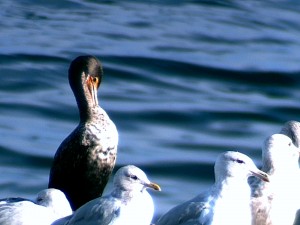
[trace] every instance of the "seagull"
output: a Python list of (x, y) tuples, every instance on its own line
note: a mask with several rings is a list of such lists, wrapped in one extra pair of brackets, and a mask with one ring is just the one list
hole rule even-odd
[(280, 133), (285, 135), (289, 137), (293, 142), (294, 145), (299, 148), (300, 146), (300, 122), (296, 121), (289, 121), (285, 123), (280, 132)]
[(299, 194), (300, 186), (300, 178), (298, 161), (299, 159), (299, 149), (293, 144), (291, 139), (285, 135), (281, 134), (273, 134), (265, 140), (262, 150), (262, 157), (263, 165), (262, 170), (268, 174), (270, 178), (270, 183), (265, 183), (255, 179), (251, 185), (252, 189), (252, 200), (251, 200), (253, 220), (253, 225), (283, 225), (292, 225), (295, 219), (295, 216), (300, 204), (300, 198)]
[(98, 59), (93, 56), (80, 56), (72, 61), (69, 70), (69, 82), (77, 102), (80, 118), (80, 122), (73, 132), (62, 142), (56, 152), (50, 172), (48, 187), (59, 189), (65, 193), (70, 203), (73, 210), (75, 210), (87, 202), (102, 195), (104, 189), (114, 168), (117, 154), (118, 138), (118, 132), (116, 127), (105, 111), (98, 105), (97, 92), (102, 79), (102, 67)]
[(48, 188), (43, 190), (38, 193), (35, 202), (38, 205), (43, 206), (47, 208), (52, 210), (52, 212), (58, 217), (56, 218), (61, 218), (72, 214), (73, 212), (68, 200), (63, 192), (57, 189), (52, 188)]
[[(280, 132), (280, 133), (285, 135), (289, 137), (292, 141), (295, 146), (299, 148), (300, 148), (300, 122), (296, 121), (289, 121), (285, 123)], [(295, 220), (294, 225), (300, 225), (300, 210), (299, 210), (298, 210), (296, 215), (296, 219)], [(299, 208), (300, 209), (300, 205)]]
[(160, 218), (155, 224), (158, 225), (225, 225), (251, 225), (251, 215), (250, 200), (251, 192), (249, 184), (247, 182), (248, 176), (256, 176), (265, 181), (269, 180), (268, 175), (257, 168), (252, 160), (247, 156), (241, 153), (233, 151), (228, 151), (219, 155), (215, 163), (214, 169), (215, 173), (215, 183), (209, 190), (200, 194), (192, 199), (181, 204), (173, 208)]
[(162, 189), (158, 185), (149, 181), (145, 173), (137, 167), (132, 165), (128, 165), (120, 168), (116, 173), (114, 177), (112, 190), (110, 194), (95, 199), (87, 203), (75, 211), (73, 215), (57, 221), (52, 225), (60, 225), (64, 224), (73, 225), (93, 225), (97, 224), (102, 225), (150, 225), (154, 212), (154, 204), (150, 195), (146, 189), (149, 188), (159, 191)]
[(0, 200), (0, 224), (3, 225), (49, 225), (53, 222), (58, 219), (72, 214), (72, 210), (70, 206), (68, 201), (65, 196), (60, 190), (54, 189), (45, 189), (37, 194), (36, 200), (30, 200), (22, 198), (9, 198)]

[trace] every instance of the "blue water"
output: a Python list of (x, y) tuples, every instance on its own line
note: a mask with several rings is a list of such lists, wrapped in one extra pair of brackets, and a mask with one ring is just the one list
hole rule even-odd
[(180, 1), (117, 1), (75, 0), (71, 1), (31, 0), (0, 1), (0, 135), (0, 197), (14, 196), (31, 197), (47, 186), (49, 170), (54, 153), (61, 142), (75, 127), (78, 121), (77, 107), (67, 80), (67, 71), (71, 60), (81, 54), (94, 54), (102, 61), (104, 68), (104, 79), (99, 91), (99, 101), (118, 127), (120, 138), (116, 168), (132, 163), (145, 170), (151, 180), (161, 185), (163, 192), (151, 193), (155, 200), (157, 217), (172, 207), (194, 196), (209, 187), (213, 182), (213, 165), (218, 153), (229, 150), (238, 150), (250, 156), (260, 165), (260, 150), (263, 140), (268, 136), (279, 131), (284, 122), (291, 119), (298, 120), (300, 113), (300, 5), (298, 1), (279, 0), (249, 1), (232, 0)]

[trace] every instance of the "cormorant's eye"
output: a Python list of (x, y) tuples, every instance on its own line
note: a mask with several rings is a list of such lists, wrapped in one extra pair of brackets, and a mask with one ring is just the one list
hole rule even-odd
[(97, 77), (93, 77), (93, 82), (96, 83), (98, 82), (98, 78)]

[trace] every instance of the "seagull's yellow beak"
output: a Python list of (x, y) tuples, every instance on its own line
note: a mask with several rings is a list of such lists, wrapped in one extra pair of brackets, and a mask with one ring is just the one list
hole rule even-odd
[(264, 181), (269, 182), (270, 182), (269, 175), (266, 173), (260, 170), (256, 170), (258, 171), (251, 171), (253, 175), (259, 178)]
[(159, 185), (155, 183), (149, 182), (151, 183), (146, 184), (146, 186), (153, 189), (157, 191), (161, 191), (161, 189)]

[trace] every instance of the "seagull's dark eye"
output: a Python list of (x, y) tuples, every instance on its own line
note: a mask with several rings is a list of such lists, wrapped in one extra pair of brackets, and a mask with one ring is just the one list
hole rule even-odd
[(130, 178), (134, 179), (132, 180), (137, 180), (139, 178), (135, 175), (130, 175)]
[(245, 162), (243, 160), (238, 159), (235, 161), (241, 164), (244, 164)]

